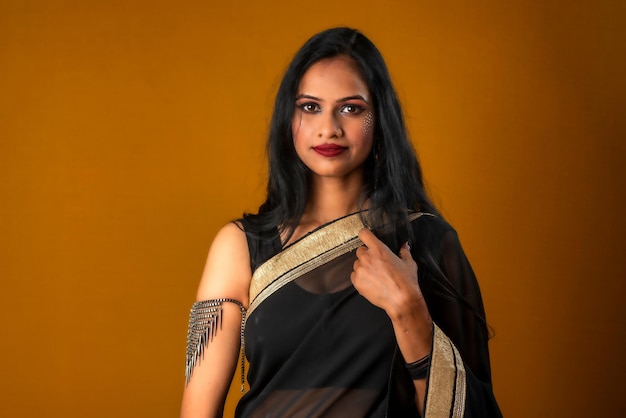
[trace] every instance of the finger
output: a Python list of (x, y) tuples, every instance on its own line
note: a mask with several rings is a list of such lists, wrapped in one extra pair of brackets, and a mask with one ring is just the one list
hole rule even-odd
[(371, 248), (377, 248), (386, 247), (385, 244), (376, 237), (373, 232), (366, 228), (362, 228), (359, 232), (358, 236), (366, 247)]
[(404, 261), (413, 261), (413, 259), (412, 255), (410, 251), (410, 247), (408, 242), (406, 242), (401, 248), (399, 252), (399, 254), (400, 258)]

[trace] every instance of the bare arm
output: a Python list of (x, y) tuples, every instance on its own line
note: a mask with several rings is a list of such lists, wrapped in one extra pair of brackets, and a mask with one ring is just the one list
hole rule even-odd
[[(184, 390), (181, 411), (181, 418), (194, 418), (221, 417), (226, 397), (237, 363), (240, 346), (240, 336), (241, 314), (239, 307), (232, 303), (224, 303), (222, 316), (223, 320), (222, 326), (205, 349), (204, 355), (195, 366), (190, 381)], [(238, 300), (246, 307), (248, 306), (248, 293), (251, 276), (249, 256), (245, 233), (234, 224), (230, 223), (223, 227), (216, 236), (211, 246), (197, 294), (197, 301), (212, 299), (227, 298)]]

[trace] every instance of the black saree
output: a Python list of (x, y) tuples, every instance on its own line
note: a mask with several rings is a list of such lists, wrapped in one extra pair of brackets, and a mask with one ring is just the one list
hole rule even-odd
[[(372, 305), (356, 292), (349, 279), (356, 250), (362, 244), (356, 235), (363, 226), (359, 214), (353, 214), (324, 225), (285, 249), (281, 249), (277, 233), (270, 240), (260, 240), (248, 235), (252, 259), (261, 258), (259, 265), (255, 265), (245, 326), (246, 356), (250, 363), (248, 374), (250, 391), (243, 396), (235, 412), (238, 417), (418, 417), (413, 383), (403, 367), (404, 361), (397, 347), (391, 323), (384, 311)], [(435, 323), (432, 357), (429, 373), (425, 417), (500, 416), (491, 391), (486, 334), (475, 341), (463, 330), (486, 330), (486, 326), (467, 327), (465, 323), (481, 322), (482, 306), (477, 284), (470, 267), (454, 270), (448, 265), (450, 258), (463, 265), (464, 255), (458, 242), (450, 244), (457, 249), (451, 252), (445, 242), (452, 229), (440, 220), (427, 214), (413, 214), (412, 228), (422, 245), (413, 245), (412, 252), (419, 266), (420, 285), (433, 287), (423, 292)], [(472, 277), (449, 279), (450, 283), (463, 282), (464, 288), (460, 290), (480, 302), (467, 318), (457, 314), (468, 314), (450, 298), (449, 302), (437, 289), (438, 274), (459, 271)], [(421, 267), (420, 260), (433, 254), (429, 248), (435, 248), (437, 265), (430, 269)], [(469, 366), (464, 361), (465, 350), (472, 360)], [(472, 372), (472, 367), (479, 367), (478, 377)], [(462, 344), (459, 350), (454, 343), (455, 339)], [(447, 312), (451, 306), (459, 312)], [(446, 337), (450, 330), (455, 338)]]

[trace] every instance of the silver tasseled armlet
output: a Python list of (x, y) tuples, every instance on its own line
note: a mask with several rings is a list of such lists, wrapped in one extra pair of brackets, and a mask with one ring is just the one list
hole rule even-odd
[(189, 383), (194, 368), (204, 356), (204, 350), (213, 339), (217, 332), (218, 327), (222, 329), (222, 306), (224, 302), (230, 302), (238, 305), (242, 315), (240, 331), (241, 353), (241, 391), (244, 392), (245, 374), (244, 343), (244, 331), (246, 311), (244, 307), (239, 301), (228, 298), (222, 298), (196, 302), (192, 306), (190, 314), (187, 339), (186, 360), (186, 384)]

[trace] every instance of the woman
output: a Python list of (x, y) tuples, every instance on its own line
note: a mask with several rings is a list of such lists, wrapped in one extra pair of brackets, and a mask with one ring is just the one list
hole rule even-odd
[(424, 192), (420, 167), (407, 135), (401, 110), (383, 59), (374, 45), (362, 34), (350, 28), (334, 28), (314, 36), (298, 52), (286, 72), (277, 95), (268, 141), (269, 175), (267, 198), (257, 213), (225, 226), (214, 239), (190, 319), (187, 354), (187, 379), (181, 415), (185, 417), (220, 416), (241, 348), (249, 361), (248, 380), (250, 387), (237, 406), (237, 417), (310, 417), (501, 416), (491, 388), (487, 327), (478, 285), (453, 229), (438, 214)]

